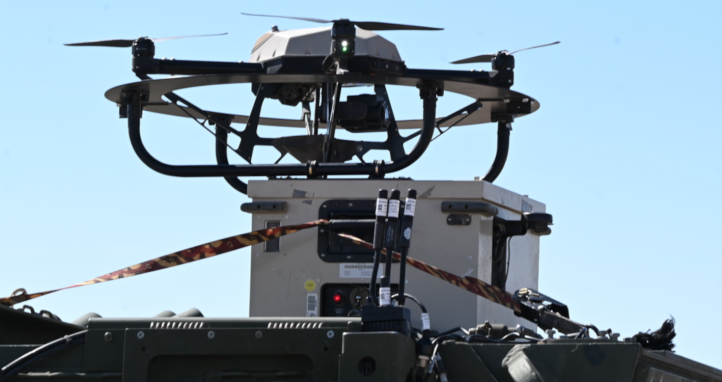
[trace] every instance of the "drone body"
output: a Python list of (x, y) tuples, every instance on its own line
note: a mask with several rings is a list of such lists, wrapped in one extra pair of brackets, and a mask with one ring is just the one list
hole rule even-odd
[[(411, 69), (403, 61), (395, 44), (373, 32), (377, 30), (440, 30), (435, 28), (367, 21), (300, 19), (318, 23), (332, 23), (331, 27), (280, 31), (275, 26), (255, 42), (248, 62), (221, 62), (156, 59), (155, 43), (174, 38), (101, 41), (68, 45), (91, 46), (132, 47), (134, 74), (144, 81), (119, 86), (108, 91), (105, 97), (119, 105), (120, 118), (127, 118), (131, 141), (139, 158), (151, 168), (166, 175), (190, 177), (223, 177), (238, 191), (245, 193), (248, 189), (238, 176), (264, 176), (272, 179), (281, 176), (304, 176), (311, 179), (340, 175), (365, 175), (378, 179), (407, 167), (419, 159), (431, 142), (436, 131), (441, 134), (453, 126), (472, 125), (494, 122), (498, 124), (497, 156), (484, 179), (491, 182), (498, 176), (505, 163), (512, 121), (516, 118), (535, 112), (540, 104), (530, 97), (510, 89), (514, 84), (514, 52), (501, 51), (497, 54), (474, 57), (461, 62), (492, 62), (492, 71), (474, 71)], [(215, 135), (217, 165), (174, 166), (160, 162), (147, 151), (141, 139), (140, 122), (143, 111), (191, 118)], [(175, 90), (192, 87), (249, 82), (256, 99), (248, 116), (201, 109), (176, 94)], [(387, 88), (391, 85), (416, 87), (423, 102), (422, 118), (413, 120), (396, 120)], [(471, 97), (471, 103), (444, 118), (436, 115), (436, 101), (446, 90)], [(285, 105), (302, 107), (302, 117), (298, 120), (261, 117), (265, 100), (276, 100)], [(305, 135), (270, 138), (259, 135), (259, 125), (305, 128)], [(387, 133), (385, 142), (337, 139), (337, 128), (354, 133)], [(254, 147), (273, 146), (281, 155), (274, 164), (258, 164), (253, 159)], [(373, 87), (371, 94), (352, 95), (342, 99), (342, 88), (359, 84)], [(364, 157), (372, 150), (388, 151), (387, 158), (370, 160)], [(228, 150), (235, 153), (248, 164), (230, 164)], [(235, 148), (228, 144), (228, 134), (239, 136), (240, 144)], [(287, 153), (301, 163), (279, 163)], [(403, 144), (413, 139), (417, 140), (415, 147), (408, 153)], [(152, 80), (155, 74), (187, 76)], [(402, 136), (400, 130), (416, 130), (409, 135)]]
[[(330, 33), (332, 28), (328, 27), (316, 28), (267, 32), (258, 39), (253, 48), (249, 62), (265, 62), (281, 57), (316, 57), (325, 58), (329, 53), (329, 48), (333, 41)], [(357, 29), (355, 39), (355, 56), (366, 56), (401, 62), (401, 58), (395, 44), (371, 31)]]

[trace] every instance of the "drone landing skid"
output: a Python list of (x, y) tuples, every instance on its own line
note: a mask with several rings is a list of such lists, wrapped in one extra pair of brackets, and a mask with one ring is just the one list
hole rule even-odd
[[(148, 95), (135, 91), (126, 91), (123, 105), (128, 122), (130, 139), (136, 153), (145, 164), (156, 171), (167, 175), (186, 177), (224, 177), (229, 178), (243, 176), (304, 176), (313, 177), (331, 175), (365, 175), (381, 177), (386, 173), (401, 170), (416, 161), (427, 148), (432, 138), (435, 126), (436, 88), (429, 86), (422, 86), (421, 91), (424, 107), (424, 117), (421, 131), (406, 138), (400, 137), (395, 128), (389, 130), (390, 139), (385, 142), (356, 142), (339, 140), (332, 137), (333, 159), (347, 160), (354, 155), (361, 157), (366, 151), (390, 146), (398, 159), (388, 163), (377, 161), (370, 163), (339, 163), (332, 161), (320, 162), (317, 158), (322, 152), (318, 147), (325, 137), (318, 135), (274, 139), (257, 137), (257, 129), (262, 101), (272, 90), (260, 90), (245, 130), (239, 132), (229, 126), (222, 116), (216, 116), (199, 109), (179, 97), (166, 94), (166, 98), (176, 98), (196, 111), (206, 115), (206, 119), (217, 125), (216, 132), (216, 152), (218, 165), (187, 165), (183, 166), (169, 165), (159, 161), (150, 154), (143, 143), (140, 132), (140, 124), (143, 105)], [(250, 164), (254, 146), (259, 145), (273, 145), (284, 155), (290, 151), (298, 160), (307, 159), (305, 164)], [(227, 133), (235, 133), (241, 137), (241, 143), (236, 152), (250, 163), (247, 165), (230, 165), (225, 151), (229, 148), (227, 141)], [(398, 145), (420, 134), (419, 142), (409, 154), (398, 155)], [(245, 184), (241, 185), (237, 181), (232, 183), (236, 189), (245, 193)], [(315, 147), (317, 152), (315, 156), (310, 153)]]
[[(389, 77), (362, 75), (246, 75), (242, 74), (230, 75), (198, 76), (158, 80), (143, 76), (146, 81), (121, 86), (108, 91), (105, 96), (121, 105), (121, 117), (127, 117), (131, 142), (139, 158), (154, 170), (167, 175), (186, 177), (223, 177), (238, 191), (245, 193), (248, 189), (238, 176), (265, 176), (271, 178), (282, 176), (306, 176), (310, 178), (323, 178), (329, 175), (366, 175), (377, 178), (407, 167), (413, 163), (425, 152), (437, 128), (442, 135), (441, 127), (475, 124), (494, 121), (507, 126), (514, 116), (499, 120), (500, 116), (518, 112), (522, 115), (535, 111), (539, 105), (528, 97), (510, 90), (473, 82), (433, 79), (422, 71), (412, 71), (411, 75)], [(217, 165), (174, 166), (160, 162), (150, 154), (143, 144), (140, 133), (140, 121), (143, 109), (164, 114), (179, 115), (192, 118), (215, 135)], [(205, 111), (172, 92), (177, 89), (225, 83), (252, 82), (256, 99), (249, 117)], [(292, 121), (294, 127), (305, 127), (307, 135), (278, 138), (263, 138), (258, 135), (258, 125), (270, 120), (259, 117), (265, 98), (277, 99), (283, 103), (291, 105), (303, 103), (303, 118), (297, 121), (274, 119), (275, 125), (284, 125), (284, 121)], [(396, 121), (385, 84), (419, 87), (423, 106), (423, 119), (418, 121)], [(474, 98), (475, 102), (443, 118), (436, 118), (436, 100), (445, 90), (460, 93)], [(387, 139), (382, 142), (342, 140), (333, 137), (337, 126), (353, 133), (387, 132)], [(347, 83), (373, 83), (375, 94), (348, 97), (348, 102), (340, 102), (340, 86)], [(281, 155), (274, 164), (252, 164), (253, 151), (256, 145), (273, 146)], [(363, 158), (370, 150), (384, 150), (390, 153), (391, 162), (378, 160), (368, 163)], [(229, 148), (249, 163), (245, 165), (230, 164), (227, 152)], [(408, 126), (411, 122), (415, 122), (418, 130), (406, 137), (400, 135), (399, 129)], [(240, 143), (237, 149), (228, 145), (228, 133), (240, 137)], [(497, 157), (505, 160), (509, 134), (505, 134), (507, 145), (499, 145)], [(287, 153), (302, 163), (294, 164), (278, 163)], [(418, 137), (418, 142), (408, 154), (404, 148), (405, 142)], [(491, 173), (497, 176), (504, 161), (496, 160)], [(232, 122), (245, 122), (245, 129), (238, 131), (231, 126)], [(327, 124), (326, 135), (319, 135), (318, 128), (322, 121)], [(357, 156), (361, 163), (343, 163)], [(205, 124), (215, 125), (215, 133)], [(525, 110), (517, 110), (520, 104)]]

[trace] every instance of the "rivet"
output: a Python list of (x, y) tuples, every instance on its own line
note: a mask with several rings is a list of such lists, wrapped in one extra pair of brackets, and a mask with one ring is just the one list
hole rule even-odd
[(215, 336), (215, 335), (214, 331), (209, 331), (207, 335), (209, 339), (213, 339)]
[(255, 338), (259, 339), (262, 338), (262, 334), (263, 335), (261, 331), (256, 331), (255, 334)]
[(113, 336), (111, 332), (105, 332), (104, 337), (105, 341), (112, 341), (113, 337)]
[(144, 337), (144, 333), (143, 331), (139, 331), (137, 334), (137, 338), (139, 339), (143, 339)]
[(331, 330), (330, 329), (327, 333), (327, 337), (330, 339), (331, 338), (333, 338), (335, 333)]

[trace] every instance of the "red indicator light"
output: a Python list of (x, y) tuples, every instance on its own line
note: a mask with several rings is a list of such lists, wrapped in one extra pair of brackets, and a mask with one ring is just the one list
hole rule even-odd
[(340, 304), (343, 302), (344, 298), (342, 294), (340, 293), (335, 293), (332, 298), (333, 298), (333, 302), (336, 304)]

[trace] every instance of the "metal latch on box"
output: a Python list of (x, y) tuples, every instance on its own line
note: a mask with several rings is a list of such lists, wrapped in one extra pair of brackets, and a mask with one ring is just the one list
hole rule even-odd
[(471, 214), (479, 214), (486, 217), (492, 217), (498, 214), (498, 208), (488, 203), (473, 201), (443, 201), (441, 204), (441, 210), (445, 213), (450, 213), (446, 219), (448, 225), (470, 225), (472, 220)]

